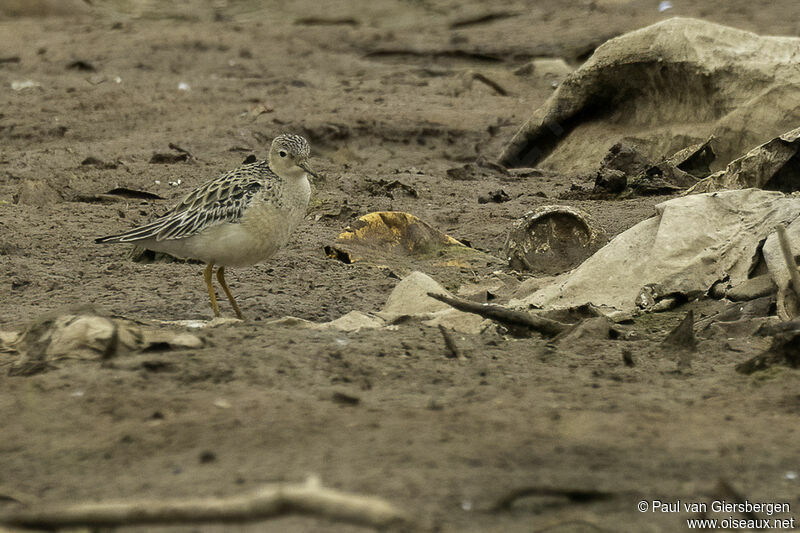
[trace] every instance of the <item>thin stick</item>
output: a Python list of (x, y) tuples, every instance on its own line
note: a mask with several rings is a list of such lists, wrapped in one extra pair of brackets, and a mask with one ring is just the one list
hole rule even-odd
[(531, 486), (529, 487), (522, 487), (513, 489), (507, 494), (498, 499), (492, 506), (490, 510), (495, 512), (510, 509), (514, 502), (522, 498), (533, 496), (556, 496), (563, 497), (575, 502), (585, 502), (605, 500), (613, 498), (614, 494), (608, 492), (591, 489), (569, 489), (549, 487)]
[(491, 88), (499, 95), (504, 96), (508, 96), (508, 91), (496, 82), (482, 74), (478, 73), (473, 73), (472, 77), (476, 80), (481, 82), (485, 84)]
[(792, 288), (796, 297), (798, 302), (800, 302), (800, 273), (794, 258), (786, 232), (786, 227), (782, 224), (778, 224), (776, 228), (780, 245), (786, 265), (790, 275), (792, 283)]
[(447, 328), (440, 324), (439, 323), (438, 327), (441, 334), (444, 340), (447, 351), (447, 358), (456, 358), (460, 360), (465, 360), (453, 337), (447, 329)]
[(428, 292), (428, 296), (448, 304), (458, 310), (483, 316), (510, 328), (515, 331), (526, 330), (534, 330), (550, 337), (554, 336), (567, 329), (569, 325), (550, 319), (533, 315), (522, 311), (513, 310), (499, 305), (489, 304), (482, 304), (459, 298)]
[(396, 508), (384, 500), (375, 497), (354, 495), (323, 488), (314, 479), (304, 484), (289, 484), (265, 487), (250, 494), (220, 499), (215, 498), (188, 500), (91, 503), (38, 509), (11, 511), (0, 514), (0, 525), (46, 529), (76, 527), (112, 527), (151, 524), (183, 524), (213, 522), (217, 523), (248, 522), (270, 519), (292, 514), (314, 516), (331, 520), (372, 527), (377, 529), (408, 524), (408, 519)]

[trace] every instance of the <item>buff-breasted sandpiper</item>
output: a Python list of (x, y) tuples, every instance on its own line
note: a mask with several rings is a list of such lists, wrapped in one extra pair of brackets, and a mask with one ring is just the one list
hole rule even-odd
[(267, 259), (288, 242), (292, 234), (305, 216), (311, 192), (309, 175), (316, 176), (308, 162), (310, 151), (308, 142), (302, 136), (283, 134), (273, 140), (267, 160), (245, 164), (197, 188), (161, 217), (147, 224), (123, 233), (96, 239), (96, 243), (132, 243), (155, 252), (164, 252), (180, 258), (201, 260), (207, 264), (204, 275), (214, 315), (220, 315), (212, 280), (213, 266), (218, 264), (217, 279), (231, 304), (237, 317), (242, 319), (242, 314), (224, 278), (225, 266), (249, 266)]

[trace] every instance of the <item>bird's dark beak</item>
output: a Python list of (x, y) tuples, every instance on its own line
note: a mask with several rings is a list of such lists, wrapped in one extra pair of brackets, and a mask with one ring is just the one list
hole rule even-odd
[(303, 169), (306, 173), (313, 177), (317, 179), (319, 179), (319, 175), (312, 169), (307, 161), (303, 161), (303, 162), (298, 163), (298, 166)]

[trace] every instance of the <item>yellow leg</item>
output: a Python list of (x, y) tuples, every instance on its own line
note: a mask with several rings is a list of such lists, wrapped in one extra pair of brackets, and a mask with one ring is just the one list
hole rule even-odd
[(217, 272), (217, 278), (228, 299), (231, 304), (238, 319), (243, 319), (243, 316), (225, 280), (224, 275), (224, 266), (220, 266)]
[(220, 315), (219, 309), (216, 298), (215, 291), (212, 284), (212, 279), (213, 263), (209, 263), (204, 270), (204, 277), (207, 287), (213, 311), (215, 317), (219, 317)]

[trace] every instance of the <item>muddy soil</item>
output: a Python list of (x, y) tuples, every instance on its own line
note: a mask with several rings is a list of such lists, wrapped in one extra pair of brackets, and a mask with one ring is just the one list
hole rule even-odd
[[(128, 2), (73, 3), (78, 15), (42, 2), (9, 2), (0, 21), (0, 330), (17, 329), (47, 310), (87, 302), (120, 316), (143, 320), (207, 319), (211, 315), (198, 264), (130, 262), (124, 247), (94, 245), (93, 239), (149, 221), (196, 186), (241, 162), (248, 154), (263, 156), (271, 138), (283, 131), (303, 134), (312, 142), (312, 162), (321, 174), (307, 219), (288, 246), (265, 264), (228, 271), (228, 279), (248, 321), (201, 331), (205, 349), (148, 353), (119, 364), (62, 361), (50, 372), (28, 377), (0, 377), (0, 493), (31, 504), (69, 501), (233, 495), (273, 481), (299, 481), (314, 472), (330, 487), (385, 497), (439, 531), (684, 531), (689, 513), (639, 513), (639, 500), (707, 501), (724, 479), (751, 501), (800, 503), (797, 416), (800, 406), (797, 371), (781, 368), (745, 377), (733, 367), (765, 348), (764, 338), (701, 340), (690, 370), (677, 371), (676, 359), (657, 345), (691, 306), (702, 315), (714, 306), (703, 302), (635, 322), (636, 338), (554, 346), (540, 338), (518, 340), (495, 332), (455, 336), (466, 360), (448, 359), (439, 330), (408, 322), (392, 331), (314, 332), (264, 322), (289, 315), (315, 321), (332, 320), (352, 310), (377, 311), (409, 266), (346, 264), (326, 257), (323, 249), (357, 216), (376, 210), (405, 210), (483, 251), (500, 257), (505, 234), (516, 219), (535, 206), (557, 203), (581, 207), (601, 223), (610, 238), (651, 215), (661, 196), (620, 201), (570, 200), (573, 187), (592, 187), (593, 176), (484, 176), (470, 180), (453, 179), (446, 171), (484, 156), (493, 159), (529, 113), (547, 98), (559, 78), (543, 74), (515, 75), (514, 71), (536, 57), (560, 57), (577, 67), (599, 43), (617, 34), (675, 15), (698, 17), (766, 34), (800, 35), (800, 5), (795, 1), (678, 2), (661, 14), (655, 1), (510, 2), (493, 8), (482, 2), (379, 1), (375, 2), (293, 2)], [(168, 531), (356, 531), (360, 529), (298, 517), (248, 526), (195, 526)], [(596, 491), (606, 497), (570, 498), (554, 495), (521, 499), (505, 511), (489, 512), (493, 501), (519, 487)], [(490, 277), (493, 269), (436, 268), (427, 272), (451, 290)], [(165, 199), (110, 201), (96, 196), (118, 187), (154, 193)], [(501, 188), (511, 200), (479, 204), (478, 197)], [(154, 152), (182, 156), (167, 164), (150, 162)], [(497, 83), (504, 91), (473, 78), (476, 72)], [(338, 392), (360, 399), (356, 404), (338, 401)], [(11, 83), (28, 81), (36, 86), (13, 91)], [(623, 364), (623, 350), (632, 353), (633, 367)], [(386, 189), (379, 180), (407, 185)], [(506, 269), (508, 280), (526, 278)]]

